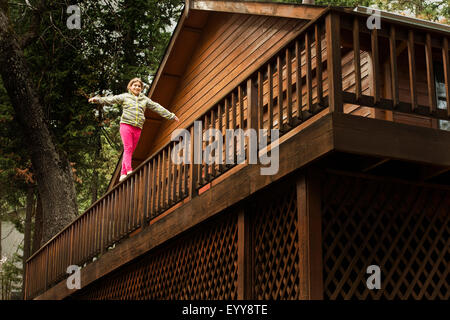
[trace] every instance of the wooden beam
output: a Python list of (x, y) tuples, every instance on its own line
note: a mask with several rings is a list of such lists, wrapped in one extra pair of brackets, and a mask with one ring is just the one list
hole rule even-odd
[(433, 66), (433, 59), (432, 52), (431, 37), (430, 33), (426, 33), (426, 46), (425, 46), (427, 73), (428, 95), (430, 112), (433, 113), (436, 111), (437, 107), (437, 103), (435, 87), (435, 82)]
[(265, 15), (271, 16), (292, 18), (310, 20), (315, 18), (327, 8), (324, 6), (297, 5), (281, 3), (259, 2), (220, 1), (195, 1), (195, 0), (191, 2), (191, 9), (197, 10), (221, 12), (246, 14)]
[(359, 38), (360, 34), (359, 27), (359, 19), (355, 16), (354, 18), (353, 25), (354, 23), (353, 32), (353, 44), (354, 58), (355, 82), (355, 90), (356, 98), (358, 101), (360, 97), (362, 92), (361, 77), (361, 71), (360, 48), (360, 42)]
[(414, 38), (414, 34), (412, 30), (411, 29), (408, 34), (408, 40), (407, 44), (408, 52), (409, 72), (410, 88), (410, 92), (412, 109), (413, 111), (416, 109), (417, 105), (417, 95), (416, 76), (416, 72), (415, 67), (416, 69), (415, 58)]
[(391, 88), (392, 86), (391, 96), (393, 101), (394, 107), (398, 105), (399, 101), (399, 93), (398, 78), (397, 63), (396, 34), (396, 30), (394, 26), (393, 25), (391, 26), (389, 42), (390, 44), (390, 60), (391, 82)]
[(253, 276), (254, 272), (253, 263), (253, 250), (250, 221), (249, 216), (249, 212), (246, 212), (245, 207), (239, 210), (238, 215), (238, 246), (237, 269), (237, 300), (249, 300), (253, 299)]
[(322, 254), (321, 197), (320, 184), (320, 180), (317, 174), (309, 169), (302, 173), (297, 181), (297, 196), (298, 218), (299, 248), (299, 265), (300, 271), (299, 298), (302, 300), (316, 300), (323, 299), (323, 277)]

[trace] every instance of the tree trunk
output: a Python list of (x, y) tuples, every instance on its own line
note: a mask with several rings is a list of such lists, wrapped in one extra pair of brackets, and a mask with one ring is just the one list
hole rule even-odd
[(39, 194), (38, 192), (37, 199), (35, 216), (34, 225), (34, 229), (32, 245), (32, 250), (31, 254), (34, 254), (41, 247), (42, 237), (43, 214), (42, 206), (42, 202)]
[(0, 71), (4, 84), (12, 103), (16, 117), (27, 137), (27, 146), (30, 151), (32, 163), (42, 201), (43, 209), (46, 215), (43, 225), (43, 241), (46, 242), (73, 220), (77, 215), (78, 211), (72, 170), (67, 160), (63, 155), (58, 153), (45, 122), (42, 106), (39, 101), (35, 88), (31, 80), (32, 78), (19, 43), (7, 17), (4, 12), (0, 10)]
[(25, 286), (26, 266), (26, 260), (30, 257), (31, 239), (31, 232), (32, 214), (35, 206), (34, 203), (34, 188), (31, 186), (29, 186), (27, 191), (26, 206), (26, 214), (24, 230), (24, 241), (23, 256), (22, 258), (23, 262), (22, 293), (22, 299), (24, 299)]

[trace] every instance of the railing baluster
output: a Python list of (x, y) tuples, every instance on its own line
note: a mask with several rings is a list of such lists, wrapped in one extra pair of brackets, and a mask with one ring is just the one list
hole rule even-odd
[(381, 77), (380, 68), (379, 55), (378, 34), (378, 30), (379, 29), (375, 28), (371, 31), (371, 39), (372, 61), (372, 68), (374, 84), (373, 85), (373, 92), (374, 102), (377, 103), (380, 101), (381, 95), (381, 82), (380, 75)]
[(257, 82), (258, 89), (258, 112), (259, 116), (258, 123), (258, 129), (264, 129), (264, 102), (263, 98), (264, 92), (264, 84), (263, 73), (260, 69), (258, 72), (258, 84)]
[(272, 64), (270, 61), (268, 64), (268, 72), (267, 70), (268, 76), (268, 126), (268, 133), (273, 127), (273, 112), (274, 114), (273, 105), (273, 71)]
[(427, 73), (428, 93), (430, 113), (435, 113), (437, 108), (437, 103), (435, 87), (435, 82), (433, 66), (432, 45), (432, 41), (430, 33), (427, 33), (426, 36), (425, 53), (426, 57)]
[(359, 19), (355, 16), (353, 23), (353, 45), (354, 61), (355, 83), (355, 95), (358, 102), (361, 97), (362, 92), (361, 77), (361, 70), (360, 47), (360, 43), (359, 38), (360, 34), (359, 27)]
[(322, 59), (322, 48), (321, 41), (322, 28), (320, 24), (316, 22), (315, 29), (315, 36), (316, 58), (316, 68), (317, 90), (317, 103), (321, 105), (323, 102), (323, 87), (322, 78), (323, 74)]
[[(209, 182), (210, 177), (209, 172), (209, 166), (206, 160), (208, 159), (203, 159), (203, 163), (204, 172), (202, 176), (202, 180), (201, 185), (202, 185)], [(209, 119), (208, 114), (205, 114), (204, 117), (204, 129), (203, 134), (206, 134), (209, 129), (210, 124), (209, 123)], [(206, 147), (210, 142), (210, 137), (208, 137), (207, 141), (205, 141), (202, 148), (202, 152), (204, 152), (205, 149), (206, 151)]]
[[(217, 129), (219, 130), (222, 135), (222, 137), (226, 137), (225, 136), (223, 128), (223, 108), (221, 103), (219, 103), (218, 106), (218, 118)], [(220, 175), (224, 170), (224, 165), (223, 167), (224, 159), (224, 149), (222, 146), (222, 148), (220, 151), (220, 155), (218, 169)], [(223, 142), (223, 146), (225, 145), (225, 142)]]
[(286, 54), (286, 98), (287, 108), (286, 113), (287, 119), (286, 117), (286, 122), (289, 127), (292, 127), (292, 58), (291, 51), (290, 47), (287, 47), (285, 52)]
[(391, 73), (392, 93), (393, 105), (394, 107), (398, 106), (399, 102), (399, 91), (398, 78), (397, 63), (396, 34), (396, 30), (394, 25), (391, 25), (389, 41), (390, 45), (390, 63)]
[[(173, 170), (173, 177), (172, 184), (171, 197), (172, 203), (178, 202), (177, 201), (176, 193), (177, 177), (177, 166), (174, 162), (173, 164), (171, 157), (170, 160)], [(174, 141), (172, 144), (172, 153), (175, 148), (176, 143)]]
[(277, 97), (278, 105), (278, 118), (277, 120), (278, 124), (278, 128), (280, 131), (283, 130), (283, 77), (283, 71), (280, 54), (277, 57), (277, 73), (278, 99)]
[[(211, 165), (211, 179), (213, 179), (216, 175), (216, 163), (215, 159), (217, 156), (216, 152), (218, 151), (216, 150), (215, 149), (212, 155), (212, 156), (214, 160)], [(210, 117), (211, 123), (211, 129), (216, 129), (215, 109), (216, 108), (213, 108), (212, 110), (211, 108), (211, 113)], [(216, 139), (214, 132), (211, 136), (214, 142)], [(241, 116), (242, 118), (242, 113)]]
[[(194, 147), (195, 143), (198, 143), (194, 140), (198, 140), (198, 135), (201, 135), (201, 131), (198, 133), (195, 132), (195, 125), (192, 125), (190, 129), (191, 140), (190, 143), (190, 161), (189, 174), (190, 178), (189, 189), (189, 197), (191, 198), (196, 197), (198, 193), (197, 189), (198, 183), (198, 167), (200, 167), (200, 164), (197, 164), (196, 161), (198, 156), (197, 155), (196, 156), (194, 151), (200, 151), (195, 149)], [(187, 180), (186, 178), (185, 181), (185, 185), (186, 187)]]
[(156, 155), (153, 159), (152, 164), (153, 162), (152, 169), (153, 173), (152, 174), (152, 180), (153, 178), (152, 187), (152, 207), (151, 205), (152, 211), (151, 215), (152, 219), (156, 214), (157, 206), (156, 200), (157, 202), (157, 194), (158, 190), (157, 183), (157, 176), (158, 172), (157, 163), (157, 159)]
[(408, 48), (409, 70), (410, 86), (411, 106), (413, 113), (417, 107), (417, 97), (416, 84), (415, 61), (415, 57), (414, 38), (414, 34), (412, 30), (409, 30), (408, 35), (407, 50)]
[(172, 177), (171, 179), (172, 172), (171, 153), (171, 149), (170, 144), (167, 148), (167, 167), (168, 165), (167, 172), (167, 194), (166, 205), (168, 208), (171, 204), (171, 189)]
[(443, 43), (442, 53), (443, 59), (444, 79), (445, 79), (446, 100), (447, 112), (448, 117), (450, 118), (450, 68), (449, 51), (449, 47), (448, 38), (444, 36)]
[(299, 40), (295, 40), (295, 51), (297, 67), (296, 72), (296, 89), (297, 111), (297, 118), (301, 121), (303, 120), (302, 105), (302, 85), (301, 64), (301, 48)]
[(306, 70), (306, 88), (307, 102), (307, 106), (306, 110), (310, 113), (313, 113), (312, 106), (312, 82), (311, 51), (311, 41), (310, 36), (308, 30), (305, 35), (305, 48)]

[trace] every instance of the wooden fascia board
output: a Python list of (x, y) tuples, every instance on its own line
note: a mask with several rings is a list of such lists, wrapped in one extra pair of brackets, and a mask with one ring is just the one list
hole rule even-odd
[(190, 2), (191, 9), (198, 10), (221, 12), (246, 14), (263, 15), (311, 20), (321, 13), (328, 6), (307, 5), (279, 3), (266, 2), (232, 1), (215, 1), (207, 0), (195, 1), (196, 0)]

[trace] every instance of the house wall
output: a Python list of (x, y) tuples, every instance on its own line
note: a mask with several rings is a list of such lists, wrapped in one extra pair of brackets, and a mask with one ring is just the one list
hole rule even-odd
[(184, 73), (170, 105), (171, 109), (182, 120), (178, 123), (166, 121), (161, 124), (153, 146), (149, 149), (148, 157), (170, 140), (170, 135), (176, 127), (185, 128), (212, 105), (216, 99), (225, 94), (245, 79), (245, 73), (254, 66), (264, 61), (281, 47), (305, 24), (304, 20), (252, 15), (216, 13), (211, 13), (197, 47)]

